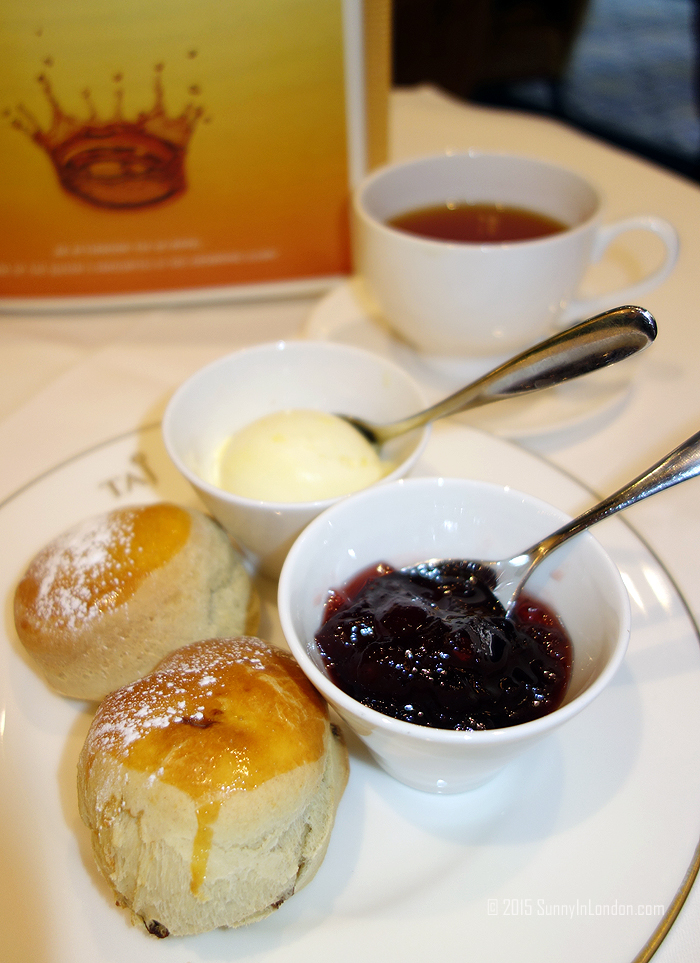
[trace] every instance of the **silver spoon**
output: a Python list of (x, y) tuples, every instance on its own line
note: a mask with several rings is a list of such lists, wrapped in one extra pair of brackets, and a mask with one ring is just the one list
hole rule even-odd
[(396, 422), (380, 425), (350, 415), (339, 415), (354, 426), (372, 443), (380, 445), (393, 438), (437, 419), (501, 399), (510, 398), (560, 384), (622, 360), (653, 342), (657, 332), (656, 322), (649, 312), (638, 306), (620, 306), (567, 329), (524, 351), (438, 403), (419, 413)]
[[(552, 552), (571, 538), (605, 518), (650, 496), (696, 476), (700, 473), (700, 433), (699, 431), (667, 455), (644, 473), (531, 547), (509, 559), (495, 561), (483, 560), (469, 560), (465, 563), (473, 573), (484, 580), (504, 607), (508, 616), (512, 612), (523, 586), (536, 566)], [(443, 560), (433, 559), (410, 568), (426, 572)]]

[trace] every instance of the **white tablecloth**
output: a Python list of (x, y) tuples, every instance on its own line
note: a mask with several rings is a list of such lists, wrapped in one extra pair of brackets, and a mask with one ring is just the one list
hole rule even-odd
[[(603, 495), (627, 480), (700, 427), (700, 315), (697, 280), (700, 261), (700, 189), (685, 180), (549, 120), (466, 106), (428, 88), (394, 93), (391, 106), (391, 152), (394, 159), (446, 149), (496, 149), (531, 154), (578, 169), (600, 185), (607, 199), (606, 220), (638, 213), (659, 214), (674, 223), (681, 237), (681, 255), (670, 280), (643, 300), (660, 325), (656, 345), (641, 358), (626, 402), (566, 429), (527, 437), (519, 441)], [(4, 315), (0, 321), (0, 500), (64, 459), (123, 432), (159, 420), (171, 391), (194, 370), (223, 353), (257, 342), (299, 336), (318, 298), (304, 298), (65, 315)], [(700, 617), (700, 565), (697, 548), (700, 531), (700, 482), (690, 482), (632, 509), (627, 518), (654, 549), (681, 590), (696, 618)], [(700, 957), (700, 891), (696, 887), (655, 958), (660, 963), (690, 963)], [(588, 281), (594, 287), (641, 275), (659, 254), (651, 242), (630, 235)]]

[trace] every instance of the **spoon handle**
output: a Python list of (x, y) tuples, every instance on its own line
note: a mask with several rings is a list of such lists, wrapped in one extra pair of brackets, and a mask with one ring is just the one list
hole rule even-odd
[(543, 557), (567, 540), (601, 520), (650, 496), (696, 476), (700, 473), (700, 432), (697, 432), (645, 472), (531, 548), (527, 554), (533, 556), (533, 565), (538, 563)]
[(419, 414), (383, 427), (383, 440), (421, 426), (428, 422), (500, 399), (517, 396), (563, 383), (626, 358), (654, 341), (657, 331), (656, 322), (649, 312), (638, 306), (623, 306), (612, 309), (569, 328), (528, 349)]

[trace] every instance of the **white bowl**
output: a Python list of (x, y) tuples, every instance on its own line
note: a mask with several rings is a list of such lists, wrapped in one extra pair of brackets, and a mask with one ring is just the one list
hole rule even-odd
[[(175, 393), (167, 406), (163, 423), (164, 442), (170, 458), (200, 496), (203, 502), (250, 558), (253, 565), (265, 575), (276, 578), (289, 547), (306, 524), (340, 498), (306, 502), (275, 502), (239, 497), (212, 484), (212, 462), (218, 449), (231, 434), (265, 415), (287, 409), (302, 408), (349, 414), (387, 423), (424, 409), (426, 401), (418, 384), (397, 365), (367, 351), (335, 343), (306, 341), (279, 341), (237, 351), (210, 364), (192, 375)], [(408, 473), (418, 459), (429, 436), (428, 427), (395, 440), (383, 450), (396, 466), (379, 484), (392, 481)]]
[(319, 627), (329, 589), (340, 587), (359, 571), (382, 560), (398, 568), (429, 558), (503, 558), (513, 556), (567, 521), (567, 516), (552, 506), (510, 488), (460, 479), (421, 478), (408, 479), (358, 493), (323, 513), (308, 526), (289, 551), (280, 576), (278, 595), (279, 614), (284, 635), (303, 671), (389, 774), (415, 789), (444, 793), (473, 789), (496, 775), (514, 757), (585, 708), (608, 684), (624, 657), (630, 632), (630, 602), (616, 566), (590, 532), (577, 536), (540, 564), (527, 584), (527, 593), (551, 607), (560, 617), (573, 644), (573, 673), (564, 701), (558, 709), (538, 719), (510, 727), (477, 731), (460, 731), (432, 728), (397, 720), (358, 703), (330, 681), (313, 639)]

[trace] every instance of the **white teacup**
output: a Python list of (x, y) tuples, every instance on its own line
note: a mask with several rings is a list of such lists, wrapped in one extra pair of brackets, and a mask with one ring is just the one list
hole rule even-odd
[[(678, 238), (674, 227), (659, 217), (639, 215), (603, 226), (601, 194), (578, 173), (535, 159), (511, 155), (469, 152), (434, 156), (386, 166), (367, 177), (355, 192), (353, 207), (353, 235), (355, 267), (385, 319), (396, 332), (420, 350), (432, 355), (495, 355), (529, 346), (558, 325), (565, 325), (619, 304), (634, 303), (668, 277), (678, 257)], [(479, 243), (436, 240), (388, 226), (387, 221), (407, 211), (448, 203), (492, 203), (533, 211), (563, 222), (567, 229), (541, 238), (521, 241)], [(661, 266), (633, 285), (587, 300), (576, 297), (583, 275), (620, 233), (639, 229), (654, 232), (665, 245), (665, 258)]]

